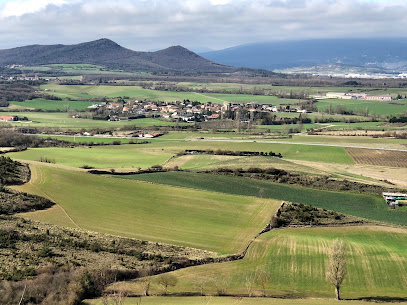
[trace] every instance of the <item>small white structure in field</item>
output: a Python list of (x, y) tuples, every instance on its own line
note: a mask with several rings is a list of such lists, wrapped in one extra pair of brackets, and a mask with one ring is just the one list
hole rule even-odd
[(407, 194), (403, 193), (397, 193), (383, 192), (382, 194), (388, 205), (388, 206), (393, 208), (397, 206), (399, 206), (399, 204), (398, 200), (407, 200)]

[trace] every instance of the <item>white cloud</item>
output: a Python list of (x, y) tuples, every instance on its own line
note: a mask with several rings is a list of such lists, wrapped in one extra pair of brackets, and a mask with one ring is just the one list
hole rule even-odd
[(261, 41), (334, 37), (383, 37), (387, 36), (400, 37), (406, 36), (407, 20), (407, 0), (372, 1), (362, 0), (166, 0), (12, 0), (0, 7), (0, 48), (4, 48), (35, 43), (74, 43), (92, 40), (104, 37), (110, 38), (127, 47), (138, 50), (145, 50), (179, 44), (189, 47), (194, 46), (203, 46), (217, 48), (232, 46), (238, 44)]
[(66, 0), (18, 0), (6, 2), (3, 8), (2, 8), (0, 16), (4, 18), (4, 17), (21, 16), (27, 14), (36, 13), (41, 11), (45, 9), (48, 5), (52, 5), (59, 6), (70, 3), (70, 1)]

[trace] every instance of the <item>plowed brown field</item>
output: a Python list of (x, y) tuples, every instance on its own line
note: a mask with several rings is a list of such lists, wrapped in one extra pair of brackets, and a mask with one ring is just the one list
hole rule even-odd
[(346, 148), (347, 151), (356, 163), (361, 164), (394, 167), (402, 167), (407, 168), (407, 152), (400, 151), (377, 150), (358, 148)]

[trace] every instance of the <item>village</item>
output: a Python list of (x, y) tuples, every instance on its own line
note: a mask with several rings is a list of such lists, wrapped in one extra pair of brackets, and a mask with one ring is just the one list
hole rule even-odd
[[(288, 112), (307, 113), (307, 110), (294, 107), (290, 105), (267, 105), (254, 102), (243, 104), (224, 102), (223, 105), (212, 103), (213, 102), (201, 103), (196, 101), (192, 102), (188, 100), (172, 102), (141, 101), (136, 100), (134, 101), (124, 101), (100, 103), (96, 103), (88, 107), (87, 110), (94, 113), (93, 119), (119, 120), (132, 119), (147, 117), (151, 117), (155, 118), (160, 117), (168, 119), (173, 119), (185, 122), (198, 122), (222, 119), (239, 119), (242, 121), (248, 121), (254, 118), (254, 113), (261, 112)], [(80, 113), (75, 116), (80, 118)]]

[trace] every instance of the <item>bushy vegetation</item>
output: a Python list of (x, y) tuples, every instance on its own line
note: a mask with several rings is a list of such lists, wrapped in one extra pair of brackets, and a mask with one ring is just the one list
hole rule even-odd
[(42, 93), (38, 93), (36, 88), (31, 85), (40, 85), (40, 82), (32, 82), (28, 83), (20, 82), (0, 82), (0, 95), (4, 101), (8, 102), (11, 101), (17, 101), (22, 102), (26, 100), (31, 100), (37, 98), (45, 98), (49, 100), (60, 100), (62, 99), (51, 95)]
[(25, 165), (21, 164), (20, 162), (14, 161), (7, 157), (0, 156), (0, 215), (11, 215), (15, 213), (25, 212), (45, 209), (51, 207), (54, 203), (45, 198), (25, 193), (21, 193), (5, 187), (3, 185), (11, 185), (22, 184), (28, 181), (30, 175), (29, 168)]
[(24, 292), (23, 304), (62, 305), (79, 304), (82, 298), (100, 296), (105, 286), (115, 281), (138, 277), (143, 274), (154, 274), (169, 270), (173, 270), (187, 266), (201, 264), (218, 256), (210, 252), (132, 239), (123, 238), (71, 229), (64, 229), (54, 226), (37, 223), (11, 217), (0, 216), (0, 258), (2, 262), (0, 269), (0, 279), (4, 280), (0, 285), (0, 305), (16, 305)]
[(47, 209), (55, 204), (53, 202), (45, 198), (38, 196), (25, 193), (17, 192), (3, 187), (0, 191), (0, 215), (13, 215), (11, 214)]
[(271, 152), (245, 151), (241, 151), (221, 150), (222, 149), (213, 150), (209, 149), (205, 150), (193, 149), (195, 150), (186, 150), (177, 154), (178, 156), (188, 154), (202, 154), (217, 155), (238, 156), (269, 156), (282, 158), (282, 157), (281, 153), (277, 153), (270, 151)]
[(398, 116), (400, 117), (393, 117), (388, 121), (391, 123), (407, 123), (407, 117), (403, 116)]
[(270, 229), (274, 228), (294, 226), (315, 226), (322, 225), (327, 226), (349, 224), (364, 224), (366, 221), (340, 213), (310, 206), (302, 204), (284, 202), (277, 212), (272, 218), (270, 224)]
[(0, 156), (0, 185), (21, 184), (27, 182), (29, 174), (29, 170), (26, 166), (19, 162), (15, 161), (8, 157)]
[(26, 135), (15, 131), (9, 128), (1, 128), (0, 131), (0, 147), (38, 147), (44, 144), (45, 140), (45, 139), (32, 135)]

